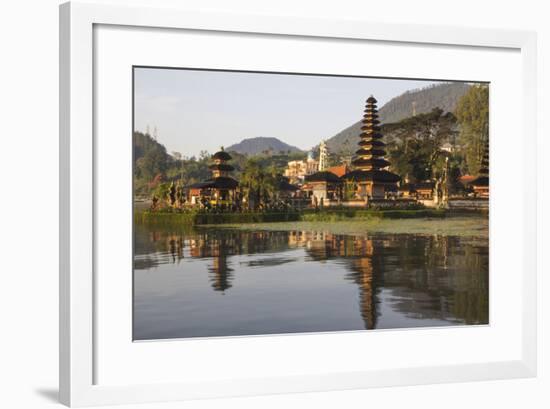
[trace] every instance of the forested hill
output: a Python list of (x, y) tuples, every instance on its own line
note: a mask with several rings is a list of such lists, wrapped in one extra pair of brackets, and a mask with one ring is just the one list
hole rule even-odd
[(150, 181), (157, 175), (165, 172), (172, 158), (167, 152), (165, 147), (152, 138), (150, 135), (139, 132), (134, 132), (133, 150), (134, 166), (134, 176), (139, 179)]
[[(470, 85), (463, 83), (446, 83), (417, 90), (408, 91), (401, 95), (392, 99), (379, 109), (379, 113), (382, 124), (386, 124), (398, 122), (413, 115), (413, 105), (416, 114), (430, 113), (434, 108), (439, 108), (445, 112), (454, 112), (456, 108), (458, 100), (463, 96), (470, 87)], [(335, 153), (340, 153), (355, 150), (360, 132), (361, 122), (359, 121), (340, 132), (327, 140), (329, 151)]]
[[(154, 139), (148, 134), (134, 131), (134, 194), (138, 197), (147, 197), (153, 192), (163, 195), (158, 189), (165, 189), (173, 181), (181, 182), (185, 186), (211, 178), (212, 174), (209, 168), (211, 161), (211, 155), (206, 151), (202, 151), (198, 157), (183, 157), (175, 152), (171, 155), (167, 153), (166, 147)], [(225, 150), (231, 150), (231, 164), (234, 168), (231, 176), (238, 179), (249, 161), (263, 169), (275, 169), (282, 174), (289, 160), (305, 159), (305, 153), (292, 146), (285, 144), (274, 138), (262, 138), (267, 140), (251, 149), (246, 140), (240, 143), (245, 145), (242, 151), (249, 152), (260, 152), (256, 154), (242, 154), (230, 147)]]
[(298, 148), (285, 143), (274, 137), (256, 137), (242, 140), (241, 142), (232, 145), (225, 148), (226, 151), (231, 151), (246, 155), (269, 154), (289, 153), (300, 152), (302, 151)]
[(471, 86), (465, 83), (443, 83), (445, 84), (434, 85), (421, 89), (408, 91), (401, 95), (392, 99), (383, 106), (379, 111), (380, 117), (382, 123), (390, 123), (397, 122), (413, 115), (413, 104), (417, 115), (418, 114), (431, 112), (436, 106), (444, 111), (442, 112), (454, 112), (458, 101), (466, 92)]

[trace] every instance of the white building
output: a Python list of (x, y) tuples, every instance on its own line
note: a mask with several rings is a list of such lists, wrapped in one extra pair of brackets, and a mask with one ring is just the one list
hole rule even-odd
[(318, 161), (314, 159), (310, 151), (306, 160), (297, 160), (288, 162), (287, 167), (284, 172), (285, 177), (289, 178), (290, 182), (294, 184), (303, 182), (306, 175), (310, 175), (317, 172), (319, 165)]
[(319, 151), (319, 156), (318, 169), (319, 171), (323, 171), (328, 168), (328, 148), (326, 144), (325, 140), (322, 140), (320, 144)]

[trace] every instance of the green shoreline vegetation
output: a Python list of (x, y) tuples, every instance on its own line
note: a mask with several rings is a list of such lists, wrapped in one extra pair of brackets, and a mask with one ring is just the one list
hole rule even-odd
[(221, 212), (209, 212), (193, 209), (186, 211), (169, 211), (156, 211), (144, 210), (135, 212), (134, 219), (137, 222), (153, 224), (180, 224), (203, 225), (214, 225), (244, 223), (254, 223), (300, 221), (319, 222), (333, 222), (345, 220), (379, 219), (383, 218), (398, 219), (430, 217), (445, 217), (447, 213), (444, 209), (389, 209), (385, 210), (375, 209), (351, 209), (310, 209), (279, 211)]
[(367, 232), (376, 232), (402, 234), (407, 233), (414, 234), (472, 236), (479, 237), (488, 237), (488, 218), (486, 212), (450, 212), (444, 209), (400, 210), (314, 210), (298, 212), (276, 212), (268, 213), (254, 212), (232, 213), (170, 212), (154, 212), (144, 211), (134, 213), (134, 219), (136, 223), (165, 227), (190, 227), (251, 230), (286, 231), (322, 231), (336, 234), (361, 235)]
[[(332, 223), (313, 221), (306, 221), (271, 223), (232, 224), (216, 225), (215, 228), (223, 228), (245, 230), (284, 231), (313, 231), (344, 235), (360, 236), (370, 233), (409, 234), (458, 236), (465, 237), (488, 238), (488, 218), (457, 217), (450, 218), (412, 218), (399, 220), (391, 219), (377, 218), (348, 221), (340, 221)], [(202, 227), (211, 228), (215, 226), (208, 225)]]

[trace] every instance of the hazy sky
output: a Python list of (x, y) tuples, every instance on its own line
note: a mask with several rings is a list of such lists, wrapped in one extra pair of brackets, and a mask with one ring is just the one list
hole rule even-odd
[(214, 153), (222, 146), (228, 146), (244, 139), (259, 136), (274, 137), (305, 150), (328, 138), (361, 119), (366, 98), (372, 94), (377, 98), (379, 107), (392, 98), (408, 90), (424, 87), (434, 82), (401, 80), (251, 73), (143, 68), (135, 68), (135, 130), (144, 132), (148, 124), (152, 133), (156, 125), (158, 133), (158, 141), (166, 146), (168, 152), (179, 151), (185, 156), (198, 155), (202, 149)]

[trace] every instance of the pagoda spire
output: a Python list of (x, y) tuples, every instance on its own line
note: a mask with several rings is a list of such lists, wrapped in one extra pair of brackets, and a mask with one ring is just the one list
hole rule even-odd
[(366, 200), (375, 199), (385, 199), (386, 192), (395, 191), (397, 188), (397, 184), (400, 180), (399, 176), (389, 171), (390, 162), (385, 159), (386, 152), (384, 149), (386, 145), (382, 140), (383, 136), (381, 130), (377, 106), (377, 100), (371, 95), (366, 101), (362, 123), (358, 150), (355, 152), (356, 156), (352, 163), (356, 169), (343, 175), (342, 179), (353, 182), (355, 186), (355, 197)]
[(362, 123), (359, 145), (360, 149), (355, 152), (358, 157), (352, 162), (355, 167), (361, 170), (366, 171), (373, 170), (378, 171), (391, 165), (384, 157), (386, 153), (384, 149), (385, 144), (382, 140), (383, 136), (381, 132), (380, 124), (377, 106), (377, 100), (371, 95), (366, 102)]
[(482, 177), (489, 177), (489, 145), (490, 144), (486, 143), (484, 149), (484, 153), (481, 162), (481, 166), (479, 170), (479, 176)]
[(481, 162), (481, 166), (479, 170), (478, 177), (469, 183), (473, 186), (474, 191), (478, 196), (485, 197), (489, 197), (489, 143), (490, 142), (486, 141), (484, 152)]
[(224, 177), (230, 177), (230, 173), (234, 170), (234, 167), (226, 163), (232, 159), (232, 158), (224, 149), (223, 145), (219, 151), (215, 153), (212, 157), (213, 163), (208, 167), (212, 172), (213, 178)]

